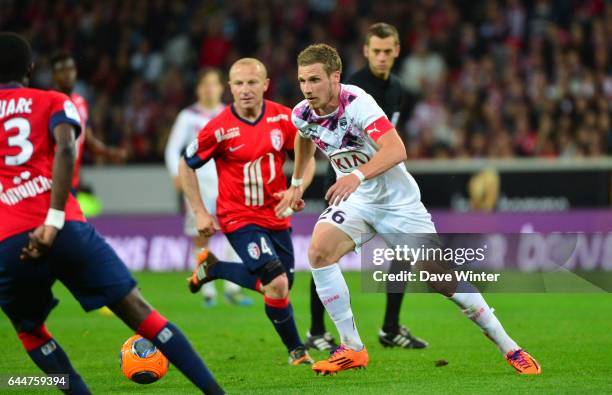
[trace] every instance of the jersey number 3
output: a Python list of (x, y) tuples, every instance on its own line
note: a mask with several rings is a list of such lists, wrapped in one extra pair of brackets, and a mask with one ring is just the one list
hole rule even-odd
[(11, 147), (18, 147), (21, 151), (15, 155), (7, 155), (5, 158), (5, 164), (8, 166), (18, 166), (27, 162), (32, 156), (34, 149), (32, 142), (28, 139), (31, 132), (31, 127), (29, 121), (23, 118), (14, 118), (4, 122), (3, 126), (6, 133), (14, 129), (17, 129), (18, 133), (15, 135), (8, 138), (8, 145)]

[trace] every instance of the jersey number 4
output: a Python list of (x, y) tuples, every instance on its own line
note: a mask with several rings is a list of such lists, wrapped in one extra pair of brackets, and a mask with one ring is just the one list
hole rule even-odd
[(7, 155), (5, 158), (5, 164), (8, 166), (18, 166), (27, 162), (32, 156), (34, 149), (32, 142), (28, 139), (31, 132), (31, 127), (29, 121), (23, 118), (14, 118), (4, 122), (3, 126), (6, 133), (17, 128), (17, 134), (8, 138), (8, 145), (11, 147), (17, 147), (21, 150), (15, 155)]

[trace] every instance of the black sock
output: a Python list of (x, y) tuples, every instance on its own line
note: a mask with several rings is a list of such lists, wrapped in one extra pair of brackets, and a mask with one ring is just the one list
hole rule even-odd
[(261, 292), (261, 285), (258, 276), (249, 271), (244, 264), (220, 261), (210, 268), (210, 275), (214, 277), (230, 281), (241, 286), (241, 287)]
[[(291, 351), (298, 347), (303, 345), (299, 336), (295, 322), (292, 306), (287, 299), (271, 299), (267, 297), (264, 297), (266, 314), (274, 326), (277, 332), (288, 351)], [(282, 301), (282, 306), (280, 301)]]
[(46, 343), (28, 351), (28, 355), (41, 370), (47, 374), (69, 374), (69, 389), (61, 391), (68, 394), (85, 395), (91, 393), (84, 381), (72, 366), (66, 354), (60, 346), (53, 338), (46, 342)]
[(400, 311), (402, 303), (404, 297), (404, 293), (387, 293), (387, 300), (384, 321), (382, 330), (387, 333), (397, 333), (399, 329), (399, 319)]
[(178, 369), (195, 385), (206, 394), (224, 394), (223, 390), (216, 381), (212, 374), (181, 331), (171, 323), (167, 321), (155, 311), (141, 323), (137, 331), (140, 335), (150, 340), (168, 359), (174, 366)]
[(315, 284), (313, 279), (311, 277), (310, 282), (310, 334), (314, 336), (321, 335), (325, 333), (325, 308), (322, 303), (317, 292), (317, 287)]
[(310, 334), (314, 336), (315, 335), (323, 335), (325, 332), (325, 328), (324, 319), (325, 309), (318, 295), (316, 290), (316, 286), (313, 279), (311, 277), (310, 290), (310, 299), (311, 321)]

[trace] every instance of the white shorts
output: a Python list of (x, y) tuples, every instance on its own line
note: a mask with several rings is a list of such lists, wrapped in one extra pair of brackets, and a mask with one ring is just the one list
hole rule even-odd
[[(320, 216), (317, 223), (330, 223), (337, 227), (351, 238), (355, 243), (357, 252), (363, 243), (365, 243), (378, 234), (383, 238), (388, 245), (394, 244), (398, 234), (411, 234), (436, 233), (435, 227), (429, 214), (422, 203), (415, 204), (397, 205), (365, 203), (358, 201), (354, 201), (350, 198), (336, 206), (329, 206)], [(395, 237), (391, 236), (387, 238), (386, 235), (395, 235)]]

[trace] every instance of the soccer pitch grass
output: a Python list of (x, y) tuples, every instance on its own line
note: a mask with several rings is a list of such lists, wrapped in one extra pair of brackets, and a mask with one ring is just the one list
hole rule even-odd
[[(189, 294), (186, 285), (187, 273), (135, 273), (143, 294), (163, 314), (182, 328), (229, 394), (318, 394), (491, 393), (612, 393), (612, 294), (488, 294), (487, 299), (510, 334), (542, 363), (543, 375), (535, 377), (518, 376), (475, 325), (464, 317), (453, 303), (438, 295), (426, 294), (407, 294), (402, 311), (402, 321), (418, 336), (425, 338), (431, 344), (427, 350), (384, 349), (378, 342), (377, 335), (384, 313), (384, 295), (360, 293), (359, 273), (347, 273), (357, 325), (370, 354), (370, 365), (364, 370), (343, 372), (333, 377), (315, 376), (308, 366), (288, 367), (286, 352), (263, 311), (263, 300), (254, 293), (255, 304), (251, 307), (228, 306), (220, 297), (218, 307), (203, 309), (201, 296)], [(172, 365), (166, 377), (156, 383), (144, 386), (129, 382), (119, 370), (118, 357), (121, 344), (133, 333), (116, 318), (95, 313), (85, 314), (64, 287), (58, 283), (53, 290), (61, 302), (48, 319), (48, 328), (70, 356), (74, 365), (95, 393), (158, 394), (196, 393), (195, 389)], [(23, 350), (5, 315), (0, 318), (0, 345), (5, 355), (0, 360), (0, 375), (31, 375), (40, 374)], [(301, 336), (306, 332), (309, 322), (309, 273), (298, 273), (291, 298)], [(445, 359), (450, 363), (443, 367), (434, 367), (438, 359)], [(322, 359), (327, 353), (311, 352), (315, 359)], [(0, 390), (7, 393), (27, 393), (22, 390)], [(334, 326), (327, 320), (329, 330)]]

